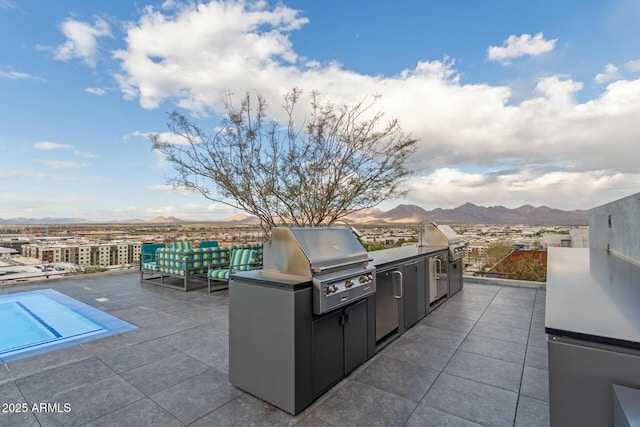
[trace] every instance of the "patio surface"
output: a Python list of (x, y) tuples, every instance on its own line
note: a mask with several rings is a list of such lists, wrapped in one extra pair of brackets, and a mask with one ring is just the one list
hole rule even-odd
[[(232, 386), (228, 381), (228, 291), (209, 294), (204, 290), (185, 292), (139, 283), (139, 274), (133, 273), (0, 287), (0, 294), (51, 288), (91, 305), (138, 326), (136, 330), (0, 365), (0, 426), (109, 426), (113, 425), (184, 426), (258, 425), (347, 426), (444, 426), (544, 426), (549, 424), (547, 354), (544, 324), (545, 290), (464, 283), (464, 289), (334, 387), (300, 414), (294, 417)], [(70, 412), (12, 412), (7, 404), (57, 403), (70, 405)], [(109, 298), (105, 303), (95, 298)]]

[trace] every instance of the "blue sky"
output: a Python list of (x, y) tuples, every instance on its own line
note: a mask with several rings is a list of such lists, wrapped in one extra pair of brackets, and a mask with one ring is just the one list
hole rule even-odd
[(406, 184), (407, 197), (379, 205), (384, 210), (401, 203), (413, 203), (426, 208), (450, 208), (469, 202), (484, 206), (501, 205), (512, 208), (527, 204), (565, 209), (587, 209), (639, 191), (640, 83), (640, 3), (634, 0), (505, 2), (501, 1), (407, 1), (399, 2), (286, 0), (279, 2), (82, 1), (0, 0), (0, 218), (27, 217), (77, 217), (92, 220), (150, 219), (160, 215), (196, 219), (225, 218), (240, 212), (164, 185), (173, 170), (149, 145), (147, 134), (166, 132), (166, 112), (178, 109), (212, 130), (219, 122), (223, 95), (259, 91), (278, 107), (285, 92), (295, 85), (307, 93), (318, 89), (325, 99), (349, 104), (375, 94), (382, 95), (379, 106), (419, 140), (419, 149), (413, 163), (416, 173)]

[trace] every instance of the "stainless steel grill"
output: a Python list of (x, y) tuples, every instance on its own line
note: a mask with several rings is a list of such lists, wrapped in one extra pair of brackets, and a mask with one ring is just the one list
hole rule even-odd
[(419, 246), (432, 245), (448, 246), (449, 254), (449, 263), (463, 258), (468, 243), (459, 236), (449, 225), (438, 225), (432, 222), (432, 223), (426, 225), (419, 231)]
[(313, 282), (313, 314), (322, 314), (375, 293), (375, 270), (366, 251), (348, 228), (291, 228), (277, 227), (272, 229), (272, 238), (264, 245), (263, 260), (263, 271), (265, 275), (275, 279), (282, 275), (305, 276)]

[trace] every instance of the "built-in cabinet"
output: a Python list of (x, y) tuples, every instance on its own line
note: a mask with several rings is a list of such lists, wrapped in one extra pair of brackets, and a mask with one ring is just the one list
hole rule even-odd
[(453, 268), (453, 274), (448, 274), (447, 252), (428, 252), (423, 255), (388, 263), (377, 269), (376, 280), (375, 307), (376, 333), (376, 342), (379, 350), (399, 336), (406, 330), (414, 325), (451, 294), (449, 282), (457, 280), (461, 283), (452, 285), (456, 292), (460, 290), (462, 278), (462, 270), (460, 266)]
[(313, 321), (312, 327), (313, 383), (313, 392), (314, 398), (318, 396), (361, 364), (367, 360), (367, 300), (362, 300), (357, 303), (323, 316)]
[(403, 296), (404, 312), (404, 328), (407, 329), (415, 324), (426, 315), (427, 297), (427, 269), (426, 265), (427, 263), (425, 258), (421, 258), (402, 265)]
[(448, 285), (449, 289), (448, 296), (450, 297), (454, 295), (459, 292), (462, 288), (463, 267), (462, 258), (458, 260), (452, 261), (449, 263), (448, 276)]

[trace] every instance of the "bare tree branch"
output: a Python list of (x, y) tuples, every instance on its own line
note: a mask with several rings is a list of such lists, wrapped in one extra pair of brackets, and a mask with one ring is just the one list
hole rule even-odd
[(208, 135), (178, 112), (169, 113), (168, 129), (178, 137), (178, 142), (164, 140), (157, 134), (150, 137), (154, 149), (163, 153), (177, 173), (167, 182), (176, 187), (185, 187), (197, 191), (207, 198), (244, 211), (258, 217), (265, 232), (276, 225), (315, 226), (332, 223), (356, 211), (375, 206), (385, 200), (403, 195), (399, 185), (413, 172), (407, 166), (407, 160), (415, 151), (417, 141), (402, 131), (397, 118), (383, 124), (384, 113), (373, 110), (380, 97), (366, 98), (356, 104), (337, 106), (329, 102), (322, 102), (319, 93), (313, 91), (307, 122), (295, 124), (294, 114), (298, 108), (302, 92), (295, 88), (284, 96), (287, 121), (284, 125), (267, 118), (268, 106), (263, 96), (246, 93), (237, 108), (228, 95), (224, 100), (227, 116), (214, 134)]

